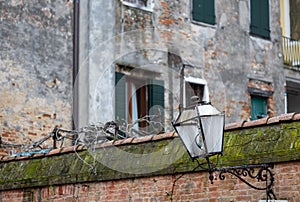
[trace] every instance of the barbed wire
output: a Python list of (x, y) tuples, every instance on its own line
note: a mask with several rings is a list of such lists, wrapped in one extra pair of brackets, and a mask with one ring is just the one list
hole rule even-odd
[[(112, 121), (107, 122), (104, 124), (100, 122), (82, 127), (77, 130), (69, 130), (61, 128), (56, 127), (46, 136), (37, 140), (31, 142), (31, 144), (15, 144), (1, 139), (0, 147), (5, 148), (16, 148), (19, 152), (9, 155), (14, 156), (29, 156), (38, 153), (48, 153), (50, 150), (64, 147), (66, 140), (71, 141), (75, 149), (77, 146), (82, 145), (89, 149), (93, 149), (98, 145), (104, 142), (112, 140), (123, 139), (131, 137), (140, 137), (142, 136), (159, 134), (163, 132), (164, 128), (162, 123), (157, 121), (161, 120), (160, 114), (158, 115), (148, 115), (136, 120), (132, 123), (128, 123), (124, 120)], [(48, 145), (52, 140), (52, 146), (44, 145), (47, 141)], [(84, 161), (80, 156), (76, 153), (79, 158)], [(91, 168), (93, 167), (87, 163)], [(77, 151), (74, 149), (75, 153)]]

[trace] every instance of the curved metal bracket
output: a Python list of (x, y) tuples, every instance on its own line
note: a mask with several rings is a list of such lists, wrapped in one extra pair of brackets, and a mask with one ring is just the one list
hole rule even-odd
[[(207, 159), (209, 167), (209, 174), (210, 174), (209, 178), (212, 184), (213, 184), (213, 179), (214, 181), (217, 177), (221, 180), (225, 180), (225, 174), (228, 173), (235, 176), (250, 187), (257, 190), (264, 190), (266, 191), (267, 199), (276, 199), (276, 197), (272, 189), (272, 188), (274, 181), (274, 175), (271, 170), (271, 169), (275, 168), (273, 164), (265, 164), (253, 165), (237, 166), (221, 168), (212, 168), (208, 158)], [(250, 182), (245, 179), (246, 177), (250, 177), (251, 179), (255, 179), (259, 182), (262, 182), (261, 186), (257, 186)], [(213, 172), (219, 172), (219, 175), (215, 176)]]

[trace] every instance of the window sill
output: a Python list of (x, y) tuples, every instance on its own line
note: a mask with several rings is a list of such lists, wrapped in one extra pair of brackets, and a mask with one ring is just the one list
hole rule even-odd
[(153, 12), (153, 7), (154, 7), (152, 3), (151, 6), (146, 6), (148, 7), (144, 6), (140, 6), (136, 4), (132, 3), (131, 3), (124, 1), (121, 0), (121, 2), (120, 0), (121, 4), (126, 6), (135, 8), (150, 12)]
[(271, 41), (270, 35), (269, 37), (263, 36), (253, 33), (250, 32), (249, 35), (250, 33), (250, 37), (257, 38), (268, 41)]
[(191, 23), (197, 25), (210, 28), (214, 28), (214, 30), (217, 26), (215, 23), (214, 25), (202, 22), (196, 21), (191, 19)]

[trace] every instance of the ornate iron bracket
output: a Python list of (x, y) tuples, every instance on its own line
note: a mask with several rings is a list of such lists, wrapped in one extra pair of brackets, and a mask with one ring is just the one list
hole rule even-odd
[[(274, 180), (274, 175), (270, 169), (271, 169), (275, 168), (273, 164), (265, 164), (253, 165), (237, 166), (221, 168), (212, 168), (208, 158), (207, 159), (209, 167), (209, 178), (212, 185), (214, 180), (218, 178), (221, 180), (225, 180), (225, 174), (228, 173), (235, 176), (250, 187), (257, 190), (265, 190), (266, 192), (267, 201), (270, 199), (276, 199), (276, 197), (272, 189), (273, 184), (275, 179)], [(252, 179), (257, 179), (257, 181), (262, 183), (262, 185), (261, 186), (257, 186), (253, 184), (245, 179), (246, 177), (250, 177)], [(219, 175), (214, 175), (214, 172), (219, 172)]]

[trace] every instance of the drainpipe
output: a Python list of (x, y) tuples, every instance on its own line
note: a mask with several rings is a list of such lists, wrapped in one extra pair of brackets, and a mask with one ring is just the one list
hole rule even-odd
[(180, 113), (182, 112), (183, 108), (183, 101), (184, 97), (183, 93), (184, 93), (183, 89), (184, 85), (184, 79), (185, 73), (184, 75), (185, 64), (182, 64), (182, 66), (180, 70), (180, 102), (179, 109)]
[(73, 11), (73, 57), (73, 109), (72, 120), (73, 118), (72, 125), (73, 129), (75, 129), (78, 121), (78, 83), (76, 86), (76, 78), (79, 71), (79, 5), (80, 1), (78, 0), (74, 0)]

